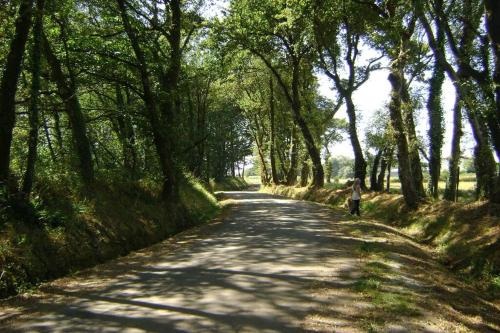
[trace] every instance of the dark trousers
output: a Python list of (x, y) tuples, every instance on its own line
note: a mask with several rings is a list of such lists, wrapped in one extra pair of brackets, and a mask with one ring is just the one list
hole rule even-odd
[(360, 216), (360, 200), (352, 200), (353, 206), (351, 211), (351, 215), (356, 214), (359, 216)]

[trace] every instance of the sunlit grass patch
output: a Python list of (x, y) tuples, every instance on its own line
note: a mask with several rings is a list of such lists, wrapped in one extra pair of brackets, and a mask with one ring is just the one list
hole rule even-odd
[(244, 178), (238, 177), (225, 177), (222, 179), (210, 179), (208, 186), (211, 192), (222, 191), (233, 191), (247, 189), (248, 185)]
[(372, 304), (384, 312), (394, 315), (405, 316), (414, 316), (419, 315), (419, 311), (416, 309), (415, 305), (409, 296), (392, 292), (383, 291), (378, 289), (370, 294)]
[(358, 292), (365, 293), (369, 293), (379, 289), (382, 283), (377, 277), (371, 276), (367, 276), (369, 277), (364, 277), (355, 282), (353, 286), (353, 290)]
[(491, 297), (496, 298), (500, 297), (500, 276), (496, 276), (491, 279), (489, 286), (487, 290)]
[(387, 253), (387, 252), (379, 243), (375, 242), (368, 242), (364, 241), (356, 250), (357, 254), (361, 257), (385, 257)]

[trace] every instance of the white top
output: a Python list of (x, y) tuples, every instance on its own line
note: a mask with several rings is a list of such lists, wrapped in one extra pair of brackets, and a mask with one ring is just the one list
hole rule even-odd
[[(360, 191), (357, 191), (356, 189), (356, 185), (353, 185), (352, 188), (352, 200), (360, 200), (361, 198)], [(359, 187), (358, 188), (359, 190)]]

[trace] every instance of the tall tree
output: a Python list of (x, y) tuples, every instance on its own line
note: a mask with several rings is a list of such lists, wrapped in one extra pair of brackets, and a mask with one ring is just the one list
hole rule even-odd
[(22, 192), (29, 196), (32, 189), (35, 172), (35, 165), (37, 157), (37, 153), (39, 130), (39, 100), (41, 56), (41, 42), (43, 27), (43, 17), (45, 2), (45, 0), (37, 0), (35, 19), (33, 30), (33, 45), (31, 53), (32, 59), (31, 97), (29, 115), (30, 128), (28, 146), (27, 166), (24, 176), (22, 188)]
[(10, 151), (12, 139), (12, 134), (15, 122), (15, 98), (19, 76), (21, 71), (21, 65), (29, 32), (31, 25), (33, 10), (33, 0), (22, 0), (20, 4), (17, 18), (15, 24), (15, 34), (11, 41), (6, 63), (3, 72), (0, 82), (0, 183), (7, 183), (9, 177), (10, 155)]
[[(439, 194), (438, 187), (441, 169), (442, 148), (443, 144), (444, 130), (443, 110), (441, 103), (442, 93), (442, 89), (445, 77), (444, 70), (439, 61), (434, 60), (432, 76), (429, 82), (429, 95), (427, 103), (427, 107), (429, 118), (429, 129), (428, 133), (430, 146), (429, 153), (429, 192), (436, 200)], [(445, 43), (445, 35), (444, 30), (438, 25), (436, 28), (437, 31), (436, 46), (439, 50), (439, 52), (444, 53)], [(436, 3), (437, 7), (443, 3)]]

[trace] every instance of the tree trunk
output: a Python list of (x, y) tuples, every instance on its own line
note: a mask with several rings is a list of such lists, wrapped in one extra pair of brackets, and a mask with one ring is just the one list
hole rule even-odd
[(361, 185), (362, 189), (366, 189), (366, 172), (367, 164), (364, 158), (362, 150), (357, 133), (356, 122), (356, 117), (355, 106), (352, 99), (352, 93), (346, 92), (345, 96), (346, 104), (346, 110), (348, 115), (349, 121), (349, 135), (354, 154), (355, 159), (354, 164), (354, 173), (355, 177), (361, 179)]
[(392, 164), (393, 160), (392, 151), (391, 154), (389, 157), (387, 164), (387, 171), (386, 188), (386, 192), (390, 194), (391, 178)]
[(50, 68), (52, 78), (55, 82), (60, 96), (63, 101), (64, 107), (69, 119), (76, 151), (78, 157), (79, 163), (78, 167), (80, 171), (80, 176), (84, 185), (88, 186), (92, 184), (94, 180), (94, 174), (90, 143), (87, 135), (86, 122), (80, 104), (75, 83), (68, 79), (63, 72), (61, 63), (52, 50), (46, 36), (42, 36), (42, 48)]
[(287, 184), (288, 186), (292, 186), (296, 184), (297, 180), (298, 155), (298, 138), (296, 137), (295, 128), (296, 127), (292, 126), (290, 140), (291, 141), (289, 155), (290, 165), (287, 176)]
[(52, 160), (53, 164), (57, 162), (57, 158), (53, 147), (52, 141), (50, 137), (50, 133), (49, 130), (45, 116), (43, 112), (43, 110), (41, 110), (42, 122), (45, 135)]
[(160, 102), (160, 106), (163, 117), (160, 117), (163, 132), (162, 135), (164, 143), (165, 155), (165, 165), (168, 176), (165, 183), (164, 192), (164, 197), (178, 197), (179, 193), (176, 178), (176, 171), (173, 156), (176, 145), (172, 144), (177, 136), (178, 138), (177, 127), (172, 126), (177, 123), (175, 111), (178, 107), (179, 100), (178, 93), (178, 87), (181, 68), (181, 24), (182, 14), (180, 4), (180, 0), (172, 0), (168, 2), (171, 16), (167, 38), (170, 46), (170, 52), (169, 67), (160, 80), (162, 89), (164, 95)]
[[(199, 99), (197, 107), (197, 129), (196, 133), (198, 138), (206, 138), (206, 123), (207, 101), (207, 96), (205, 95)], [(197, 145), (197, 155), (196, 160), (197, 162), (194, 170), (197, 177), (201, 177), (203, 173), (202, 166), (203, 166), (203, 162), (205, 155), (206, 146), (205, 139)], [(208, 93), (208, 87), (207, 89), (207, 95)]]
[(53, 114), (54, 118), (54, 129), (58, 147), (61, 155), (64, 155), (64, 147), (62, 134), (61, 127), (61, 123), (59, 114), (57, 110), (54, 110)]
[(331, 164), (331, 154), (328, 148), (328, 144), (326, 144), (325, 147), (325, 156), (324, 161), (325, 175), (326, 181), (329, 185), (331, 182), (332, 171)]
[[(492, 110), (486, 110), (486, 119), (491, 135), (491, 140), (497, 156), (497, 158), (500, 158), (500, 4), (498, 0), (485, 0), (486, 27), (492, 46), (494, 57), (494, 62), (495, 66), (493, 76), (493, 92), (491, 83), (487, 77), (480, 86), (487, 96), (487, 98), (491, 99), (492, 106)], [(489, 66), (487, 45), (484, 56), (486, 64), (483, 66)], [(499, 200), (496, 202), (500, 202), (500, 196), (495, 196)], [(495, 190), (500, 192), (500, 187)]]
[(15, 121), (15, 97), (17, 89), (17, 84), (21, 69), (22, 61), (28, 35), (30, 29), (33, 11), (33, 0), (22, 0), (19, 9), (18, 15), (15, 24), (15, 31), (13, 39), (11, 41), (9, 50), (0, 83), (0, 185), (8, 182), (10, 170), (10, 151)]
[(317, 187), (323, 187), (324, 183), (324, 174), (319, 151), (314, 141), (313, 137), (307, 124), (301, 113), (301, 106), (299, 88), (299, 65), (297, 61), (295, 61), (293, 67), (292, 90), (292, 109), (295, 121), (301, 131), (307, 151), (311, 159), (313, 166), (313, 179), (312, 186)]
[[(442, 92), (442, 88), (445, 77), (444, 70), (436, 60), (434, 66), (433, 75), (430, 81), (429, 88), (429, 97), (427, 103), (427, 107), (429, 119), (429, 129), (428, 133), (430, 146), (429, 157), (429, 174), (430, 178), (429, 183), (429, 192), (432, 197), (437, 199), (439, 195), (439, 181), (441, 170), (442, 146), (443, 146), (444, 128), (443, 112), (441, 104)], [(444, 48), (444, 34), (442, 31), (438, 37), (439, 48)]]
[(302, 161), (301, 174), (300, 186), (305, 188), (308, 184), (309, 180), (310, 167), (306, 158)]
[(261, 183), (261, 184), (266, 185), (270, 184), (269, 183), (269, 175), (265, 161), (264, 153), (260, 144), (256, 142), (260, 163)]
[(392, 151), (385, 149), (381, 159), (380, 168), (380, 172), (378, 176), (377, 183), (377, 185), (378, 191), (382, 191), (384, 188), (384, 178), (386, 170), (389, 165), (390, 156), (388, 155), (392, 155)]
[(458, 195), (457, 191), (459, 178), (459, 168), (461, 153), (460, 143), (462, 135), (462, 103), (461, 98), (457, 91), (455, 104), (454, 109), (453, 129), (451, 157), (449, 163), (449, 177), (447, 182), (447, 186), (444, 193), (444, 199), (451, 201), (457, 201)]
[(412, 177), (414, 183), (414, 187), (418, 195), (422, 198), (426, 196), (423, 184), (423, 173), (420, 159), (418, 141), (415, 124), (412, 104), (408, 85), (403, 76), (402, 96), (403, 106), (404, 124), (405, 124), (408, 141), (409, 156), (411, 165)]
[(467, 110), (467, 113), (474, 137), (476, 142), (476, 146), (474, 149), (474, 161), (476, 172), (477, 185), (476, 188), (476, 195), (477, 199), (482, 198), (490, 198), (490, 197), (494, 190), (494, 182), (496, 170), (496, 164), (493, 155), (485, 123), (481, 121), (480, 116), (473, 110)]
[(375, 156), (372, 167), (370, 179), (370, 190), (375, 191), (380, 191), (377, 175), (379, 165), (381, 162), (382, 157), (384, 149), (380, 149)]
[(38, 105), (39, 101), (40, 77), (41, 34), (43, 27), (43, 20), (44, 0), (37, 0), (35, 20), (33, 31), (32, 65), (31, 99), (29, 117), (30, 129), (28, 143), (28, 147), (27, 167), (24, 176), (22, 191), (25, 195), (29, 196), (31, 192), (35, 175), (35, 165), (37, 157), (37, 153), (39, 129), (39, 112)]
[(399, 168), (399, 177), (405, 202), (410, 209), (416, 209), (418, 206), (419, 196), (414, 186), (413, 175), (411, 168), (408, 145), (407, 139), (404, 128), (401, 110), (401, 103), (403, 84), (404, 81), (402, 68), (398, 68), (399, 65), (394, 62), (392, 68), (389, 78), (392, 88), (391, 99), (389, 107), (391, 121), (397, 145), (397, 153)]
[(128, 112), (120, 86), (116, 83), (115, 87), (116, 101), (118, 112), (116, 118), (120, 140), (122, 146), (123, 162), (124, 167), (127, 172), (133, 179), (137, 179), (137, 153), (135, 147), (135, 137), (134, 130), (129, 117)]
[(273, 81), (271, 77), (270, 79), (269, 85), (270, 91), (270, 98), (269, 102), (270, 112), (270, 159), (271, 167), (272, 181), (274, 185), (278, 185), (280, 182), (278, 175), (276, 166), (275, 151), (275, 113), (274, 96), (274, 92)]
[[(490, 118), (497, 124), (497, 129), (500, 121), (500, 2), (497, 0), (485, 0), (486, 18), (486, 24), (488, 33), (492, 43), (493, 51), (495, 58), (495, 68), (493, 77), (493, 81), (495, 89), (495, 94), (496, 108), (495, 113), (491, 112)], [(497, 176), (497, 179), (495, 183), (495, 189), (491, 196), (491, 200), (496, 203), (500, 203), (500, 176)], [(500, 138), (500, 132), (495, 135)]]

